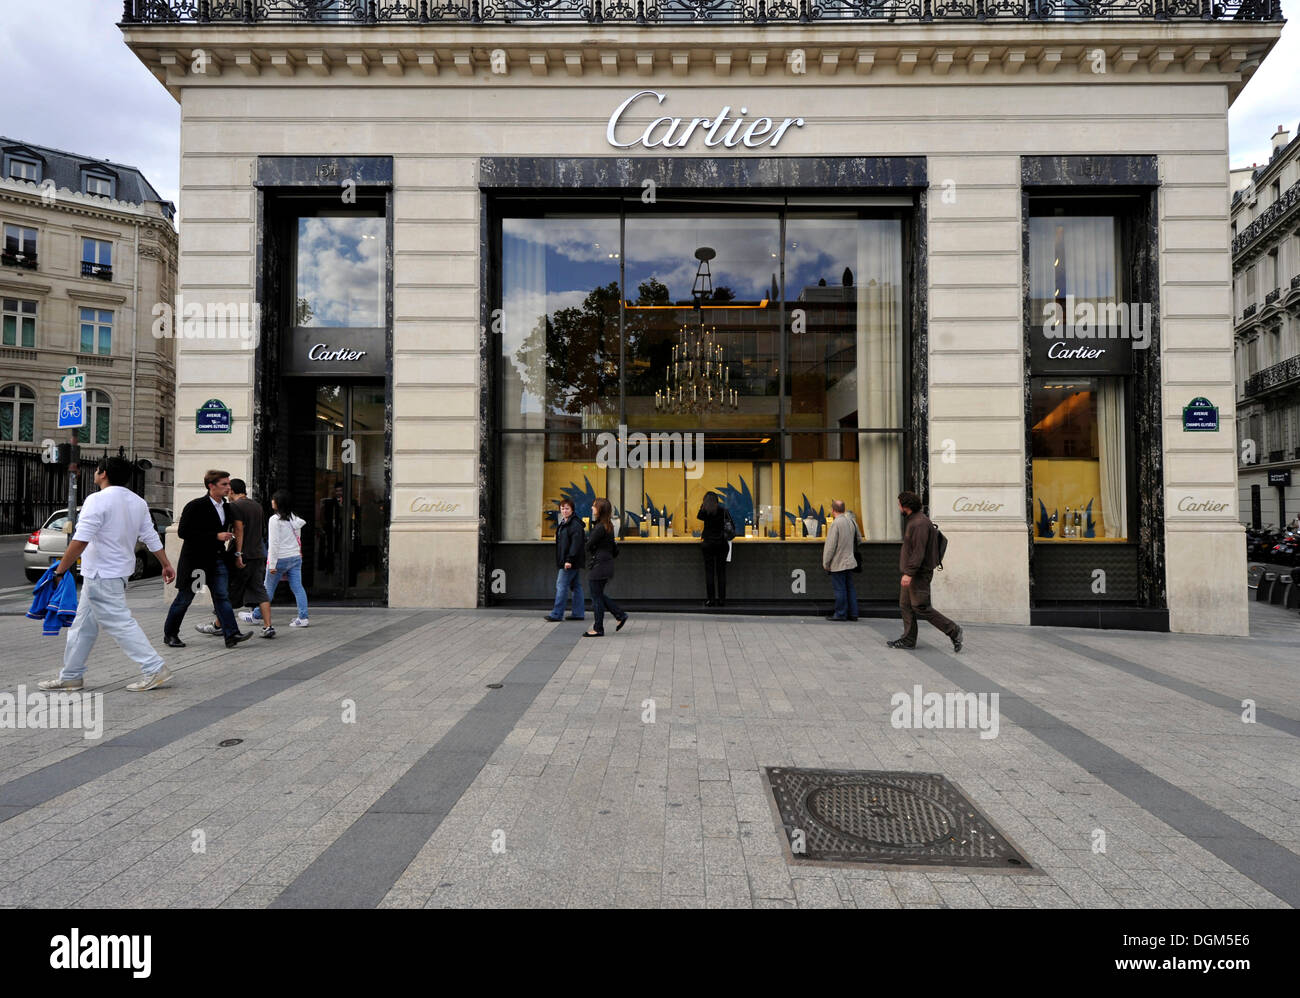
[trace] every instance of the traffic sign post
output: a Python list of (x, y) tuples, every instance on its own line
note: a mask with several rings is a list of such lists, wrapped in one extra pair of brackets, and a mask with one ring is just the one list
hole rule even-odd
[(70, 430), (68, 502), (68, 515), (69, 533), (75, 529), (77, 514), (77, 478), (79, 470), (79, 451), (76, 431), (86, 425), (86, 404), (85, 377), (75, 366), (69, 368), (61, 382), (62, 392), (59, 397), (58, 428)]

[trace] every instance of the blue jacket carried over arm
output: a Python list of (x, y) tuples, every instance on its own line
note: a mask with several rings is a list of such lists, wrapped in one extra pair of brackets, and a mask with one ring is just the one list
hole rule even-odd
[(71, 572), (65, 573), (61, 581), (55, 582), (53, 565), (38, 580), (33, 591), (33, 602), (26, 615), (29, 619), (43, 619), (43, 636), (57, 636), (63, 627), (71, 626), (77, 611), (77, 594), (75, 580)]

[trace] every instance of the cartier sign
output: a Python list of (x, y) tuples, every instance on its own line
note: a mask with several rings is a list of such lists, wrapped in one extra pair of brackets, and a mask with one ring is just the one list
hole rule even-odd
[[(610, 116), (607, 126), (607, 140), (610, 145), (619, 148), (646, 147), (685, 148), (695, 134), (703, 135), (703, 145), (711, 148), (716, 146), (757, 148), (764, 146), (775, 148), (789, 129), (804, 127), (803, 117), (778, 119), (762, 116), (748, 119), (748, 108), (742, 106), (734, 116), (732, 105), (724, 105), (715, 117), (683, 117), (662, 116), (654, 119), (637, 135), (634, 125), (620, 125), (620, 119), (635, 103), (651, 97), (656, 104), (664, 104), (667, 94), (644, 89), (625, 99)], [(643, 104), (649, 109), (655, 104)]]
[(328, 376), (336, 377), (342, 375), (385, 376), (386, 341), (385, 329), (376, 328), (299, 327), (289, 333), (289, 348), (284, 359), (283, 373), (287, 375)]

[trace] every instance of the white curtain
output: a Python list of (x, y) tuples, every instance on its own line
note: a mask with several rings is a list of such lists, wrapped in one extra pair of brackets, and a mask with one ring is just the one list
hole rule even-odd
[[(856, 318), (857, 394), (859, 426), (900, 427), (905, 416), (900, 405), (903, 374), (901, 315), (901, 224), (895, 220), (866, 220), (859, 222), (856, 275)], [(862, 505), (860, 526), (866, 539), (877, 541), (901, 540), (901, 520), (898, 514), (896, 498), (900, 487), (902, 438), (895, 434), (863, 434), (859, 434), (859, 482)]]
[(1105, 525), (1105, 536), (1113, 538), (1128, 538), (1124, 406), (1123, 380), (1119, 378), (1099, 378), (1098, 410), (1098, 438), (1102, 511)]
[[(1031, 217), (1031, 248), (1030, 271), (1031, 295), (1031, 324), (1040, 325), (1044, 320), (1044, 307), (1059, 298), (1073, 296), (1076, 306), (1086, 301), (1096, 307), (1099, 321), (1106, 313), (1101, 310), (1103, 306), (1118, 303), (1116, 244), (1113, 217)], [(1069, 323), (1072, 317), (1066, 316), (1064, 322)]]
[[(527, 391), (527, 385), (545, 386), (545, 321), (548, 308), (547, 298), (545, 220), (510, 219), (504, 223), (502, 327), (504, 427), (541, 429), (545, 426), (544, 399)], [(506, 540), (534, 540), (541, 537), (546, 498), (542, 495), (544, 475), (545, 440), (541, 433), (524, 435), (506, 434), (502, 439), (503, 504), (502, 537)]]

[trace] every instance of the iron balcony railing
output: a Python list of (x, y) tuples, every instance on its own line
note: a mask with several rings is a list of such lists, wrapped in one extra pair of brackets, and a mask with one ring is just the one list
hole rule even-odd
[(1300, 204), (1300, 181), (1297, 181), (1281, 194), (1277, 200), (1260, 214), (1246, 229), (1238, 234), (1232, 241), (1232, 254), (1236, 257), (1247, 249)]
[(1258, 309), (1258, 304), (1252, 304), (1245, 307), (1243, 311), (1243, 321), (1249, 319), (1255, 315)]
[(94, 278), (107, 281), (112, 280), (112, 269), (111, 265), (105, 264), (99, 264), (83, 261), (81, 265), (81, 276)]
[(454, 22), (504, 24), (569, 22), (683, 26), (728, 23), (763, 25), (770, 22), (839, 23), (846, 21), (924, 22), (943, 21), (993, 22), (1022, 21), (1283, 21), (1281, 0), (124, 0), (123, 24), (297, 24), (349, 26), (398, 23), (415, 24)]
[(1280, 363), (1264, 369), (1246, 379), (1243, 388), (1243, 397), (1252, 397), (1276, 389), (1290, 386), (1294, 383), (1300, 384), (1300, 355), (1291, 357)]
[(1264, 304), (1267, 306), (1277, 302), (1281, 294), (1280, 288), (1276, 288), (1266, 294)]

